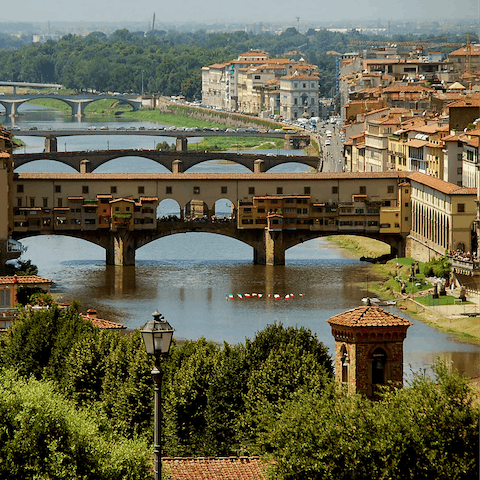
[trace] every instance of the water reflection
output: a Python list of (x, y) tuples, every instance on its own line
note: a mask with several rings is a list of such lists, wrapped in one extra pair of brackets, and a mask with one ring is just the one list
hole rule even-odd
[[(367, 264), (347, 258), (324, 239), (312, 240), (287, 250), (285, 266), (260, 266), (252, 264), (253, 252), (251, 247), (230, 238), (202, 233), (188, 233), (162, 238), (137, 250), (135, 267), (105, 266), (105, 253), (102, 248), (77, 239), (63, 236), (44, 236), (25, 239), (23, 243), (29, 247), (26, 257), (39, 267), (39, 274), (55, 280), (55, 289), (65, 300), (78, 299), (85, 309), (94, 307), (101, 316), (136, 329), (150, 319), (151, 312), (158, 308), (175, 328), (177, 338), (195, 339), (202, 336), (218, 342), (239, 343), (275, 321), (310, 328), (333, 353), (334, 342), (327, 319), (336, 314), (359, 305), (366, 292), (367, 276), (372, 280), (371, 267)], [(478, 375), (480, 346), (454, 342), (449, 336), (415, 320), (404, 344), (406, 374), (411, 366), (417, 373), (430, 368), (437, 356), (453, 362), (455, 367), (473, 376)], [(151, 161), (135, 158), (123, 158), (103, 165), (98, 171), (110, 172), (125, 171), (160, 171), (161, 166)], [(82, 148), (104, 148), (100, 137), (83, 137), (77, 140), (68, 137), (67, 149)], [(197, 166), (190, 171), (232, 171), (239, 166), (213, 164), (209, 162)], [(141, 137), (128, 137), (128, 148), (148, 148), (152, 139)], [(41, 171), (42, 162), (33, 162), (22, 167), (22, 171)], [(237, 298), (236, 293), (263, 293), (263, 298)], [(38, 125), (37, 119), (19, 117), (18, 123)], [(57, 117), (42, 120), (47, 127), (58, 121)], [(67, 124), (77, 121), (63, 116), (60, 122)], [(235, 300), (225, 301), (229, 293), (235, 294)], [(55, 171), (61, 171), (63, 165), (55, 162)], [(173, 207), (162, 203), (166, 213)], [(290, 300), (282, 299), (287, 294), (295, 294)], [(282, 296), (280, 301), (271, 297), (276, 293)], [(403, 315), (401, 311), (393, 310), (398, 315)], [(30, 143), (34, 137), (27, 137)]]

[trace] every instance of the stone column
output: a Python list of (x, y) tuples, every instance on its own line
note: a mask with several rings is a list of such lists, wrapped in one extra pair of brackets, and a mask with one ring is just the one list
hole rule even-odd
[(187, 138), (185, 137), (177, 137), (176, 142), (176, 151), (180, 152), (184, 152), (187, 151), (188, 143)]
[(109, 238), (109, 244), (106, 250), (106, 264), (109, 265), (124, 266), (135, 265), (135, 249), (134, 240), (126, 233), (112, 233)]
[(45, 140), (45, 151), (46, 153), (57, 152), (58, 150), (58, 145), (57, 138), (55, 137), (46, 137)]
[(89, 173), (90, 171), (90, 161), (86, 159), (85, 159), (80, 162), (80, 173)]
[(265, 170), (264, 160), (260, 159), (258, 159), (254, 161), (254, 173), (263, 173)]
[(177, 159), (172, 162), (172, 173), (176, 174), (179, 173), (183, 173), (183, 164), (182, 160)]

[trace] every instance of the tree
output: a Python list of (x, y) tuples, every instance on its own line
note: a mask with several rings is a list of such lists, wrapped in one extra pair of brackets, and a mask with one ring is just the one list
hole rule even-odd
[(347, 397), (332, 384), (320, 395), (314, 391), (300, 391), (286, 403), (280, 415), (272, 415), (266, 422), (262, 435), (264, 443), (268, 446), (275, 463), (275, 468), (272, 477), (278, 480), (297, 479), (320, 480), (383, 479), (400, 480), (407, 479), (477, 479), (479, 473), (477, 461), (479, 417), (478, 397), (466, 380), (457, 373), (449, 373), (443, 363), (434, 366), (435, 379), (417, 375), (409, 388), (384, 390), (381, 400), (372, 401), (360, 396)]
[(112, 438), (87, 410), (76, 409), (73, 404), (56, 392), (53, 384), (32, 379), (26, 380), (18, 378), (13, 371), (2, 371), (0, 377), (0, 477), (4, 480), (15, 480), (21, 478), (104, 480), (143, 480), (148, 477), (151, 465), (149, 448), (143, 443), (138, 441), (128, 441), (120, 437)]

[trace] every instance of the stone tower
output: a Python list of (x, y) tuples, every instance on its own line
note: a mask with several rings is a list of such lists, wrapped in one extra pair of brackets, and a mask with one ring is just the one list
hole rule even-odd
[(326, 321), (331, 325), (333, 335), (335, 339), (335, 373), (337, 382), (344, 387), (348, 395), (361, 394), (371, 397), (375, 396), (376, 386), (392, 382), (399, 387), (403, 385), (403, 344), (408, 327), (413, 324), (405, 319), (376, 306), (361, 306), (334, 316)]

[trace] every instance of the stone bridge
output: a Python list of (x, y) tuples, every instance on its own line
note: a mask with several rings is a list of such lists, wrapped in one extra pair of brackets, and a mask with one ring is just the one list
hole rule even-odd
[(53, 160), (65, 164), (82, 173), (92, 172), (100, 166), (111, 160), (122, 157), (134, 157), (147, 158), (163, 166), (172, 173), (181, 173), (200, 163), (211, 160), (227, 160), (244, 166), (253, 172), (262, 172), (267, 171), (277, 165), (285, 163), (299, 163), (307, 165), (317, 171), (322, 171), (322, 163), (320, 158), (315, 156), (306, 156), (261, 154), (261, 150), (253, 154), (246, 154), (221, 152), (173, 151), (143, 150), (97, 150), (93, 151), (61, 152), (51, 152), (23, 154), (15, 154), (13, 157), (15, 168), (36, 160)]
[(266, 229), (257, 230), (237, 229), (235, 222), (174, 221), (158, 222), (156, 230), (141, 230), (127, 231), (122, 233), (107, 231), (60, 231), (53, 228), (21, 233), (17, 232), (12, 235), (15, 240), (40, 235), (64, 235), (79, 238), (90, 242), (102, 247), (106, 250), (106, 265), (135, 265), (135, 254), (136, 250), (158, 239), (171, 235), (193, 232), (211, 233), (231, 237), (253, 247), (253, 263), (263, 265), (285, 265), (285, 251), (297, 245), (309, 240), (325, 236), (344, 234), (364, 236), (377, 239), (390, 245), (392, 255), (403, 255), (405, 246), (405, 237), (400, 234), (384, 234), (373, 232), (367, 233), (363, 230), (340, 232), (336, 229), (320, 231), (300, 230), (302, 231), (288, 230), (271, 232)]

